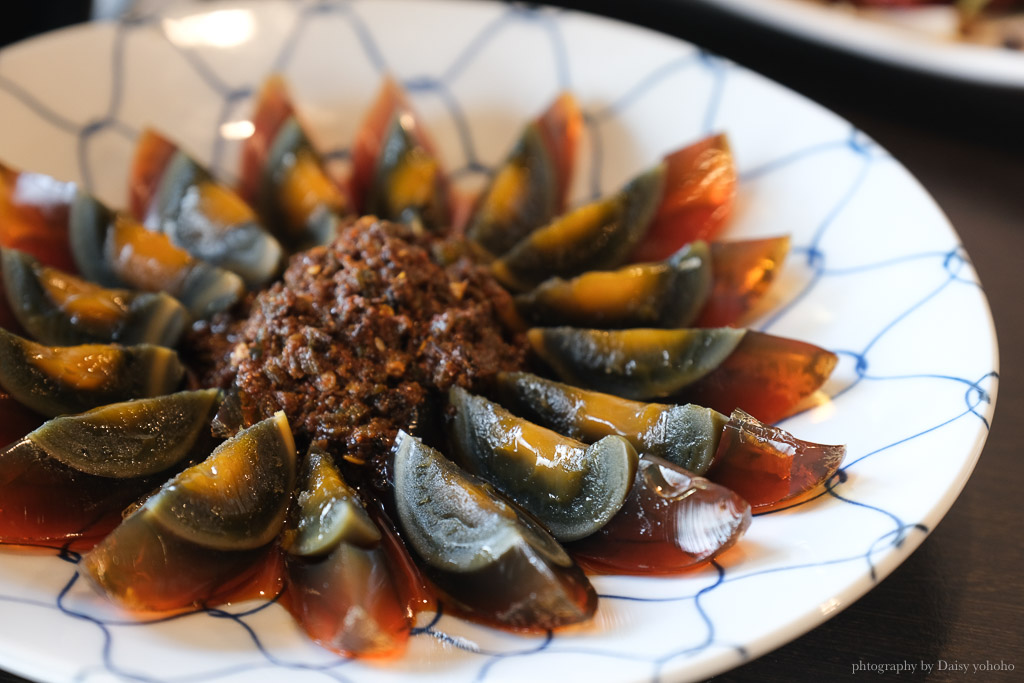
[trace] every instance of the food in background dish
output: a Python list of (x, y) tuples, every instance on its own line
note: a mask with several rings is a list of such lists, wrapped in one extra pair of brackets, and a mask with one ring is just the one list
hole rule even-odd
[(976, 44), (1015, 50), (1024, 50), (1024, 3), (1019, 0), (814, 0), (854, 13), (858, 16), (899, 26), (924, 34), (950, 40), (959, 40)]

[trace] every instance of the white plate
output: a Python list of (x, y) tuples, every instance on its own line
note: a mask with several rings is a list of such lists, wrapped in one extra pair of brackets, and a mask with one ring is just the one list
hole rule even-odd
[(836, 8), (806, 0), (697, 0), (710, 7), (726, 10), (790, 34), (874, 60), (942, 77), (947, 77), (983, 85), (1017, 88), (1024, 87), (1024, 52), (970, 44), (911, 29), (897, 21), (887, 22), (865, 18)]
[(478, 2), (372, 1), (313, 5), (275, 2), (185, 6), (166, 17), (129, 25), (90, 25), (45, 36), (0, 52), (0, 158), (11, 165), (83, 181), (109, 203), (123, 204), (134, 135), (152, 124), (230, 177), (237, 146), (221, 136), (250, 112), (251, 94), (271, 69), (284, 71), (322, 149), (343, 154), (386, 69), (404, 82), (437, 138), (447, 166), (468, 182), (502, 157), (523, 124), (564, 87), (578, 94), (588, 119), (576, 198), (611, 189), (676, 147), (720, 129), (730, 134), (741, 176), (738, 209), (728, 237), (792, 233), (795, 247), (774, 296), (774, 308), (755, 322), (760, 329), (808, 340), (838, 352), (842, 361), (826, 388), (834, 401), (785, 421), (784, 426), (805, 439), (850, 445), (842, 479), (830, 494), (794, 510), (755, 518), (747, 537), (718, 564), (681, 578), (595, 577), (602, 604), (592, 625), (546, 639), (504, 634), (446, 618), (413, 637), (406, 657), (387, 666), (345, 662), (306, 642), (279, 605), (245, 605), (146, 624), (114, 611), (75, 580), (74, 559), (0, 551), (0, 667), (46, 681), (102, 681), (140, 676), (154, 681), (257, 680), (405, 680), (575, 680), (606, 681), (700, 679), (740, 664), (802, 634), (860, 597), (907, 557), (954, 502), (982, 449), (996, 391), (997, 348), (987, 302), (956, 235), (934, 202), (897, 161), (845, 121), (761, 77), (664, 35), (585, 15)]

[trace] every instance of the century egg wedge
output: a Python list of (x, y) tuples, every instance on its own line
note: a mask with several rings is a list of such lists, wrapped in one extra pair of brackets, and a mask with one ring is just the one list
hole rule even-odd
[(0, 543), (68, 544), (72, 547), (88, 546), (103, 538), (120, 521), (122, 510), (163, 481), (210, 439), (203, 433), (218, 399), (218, 391), (209, 389), (105, 405), (80, 414), (55, 417), (0, 451)]
[(589, 446), (513, 415), (499, 405), (454, 386), (448, 399), (455, 412), (453, 420), (453, 450), (459, 454), (458, 461), (468, 471), (487, 480), (498, 490), (540, 520), (558, 541), (570, 541), (585, 537), (597, 531), (616, 515), (629, 493), (637, 466), (638, 456), (631, 443), (623, 437), (612, 434), (599, 439)]
[(467, 237), (495, 256), (503, 254), (528, 234), (548, 222), (564, 210), (573, 176), (576, 150), (583, 125), (581, 112), (575, 98), (570, 93), (561, 93), (542, 114), (525, 126), (509, 154), (494, 171), (490, 181), (477, 200), (466, 228)]
[(133, 216), (151, 230), (167, 235), (171, 242), (193, 257), (237, 273), (250, 288), (262, 287), (277, 273), (283, 254), (282, 246), (261, 224), (254, 210), (232, 189), (217, 181), (210, 172), (174, 143), (154, 130), (148, 128), (139, 136), (130, 179), (130, 205)]
[(185, 369), (174, 349), (148, 344), (125, 346), (114, 344), (89, 344), (53, 347), (40, 344), (0, 329), (0, 387), (23, 405), (40, 414), (53, 417), (64, 414), (79, 412), (110, 403), (135, 398), (154, 397), (174, 391), (183, 380)]
[(283, 527), (296, 477), (296, 449), (287, 418), (281, 413), (257, 423), (217, 447), (208, 457), (169, 480), (82, 558), (78, 572), (121, 606), (138, 611), (170, 611), (192, 609), (221, 600), (237, 587), (238, 577), (250, 572), (270, 553), (276, 552), (274, 541)]
[(561, 380), (583, 387), (638, 400), (671, 398), (709, 407), (724, 413), (743, 407), (762, 421), (774, 422), (786, 416), (822, 386), (839, 361), (835, 353), (812, 344), (748, 329), (716, 328), (596, 330), (561, 326), (530, 329), (528, 337), (533, 349)]
[(244, 140), (238, 191), (242, 198), (255, 208), (266, 226), (290, 250), (300, 250), (332, 241), (344, 216), (350, 213), (349, 201), (345, 194), (329, 175), (323, 161), (309, 138), (306, 127), (292, 102), (286, 83), (282, 77), (275, 75), (265, 81), (260, 91), (252, 118), (253, 134)]
[(421, 121), (398, 83), (389, 78), (385, 80), (355, 139), (352, 154), (353, 168), (350, 193), (361, 213), (412, 224), (419, 230), (438, 232), (450, 226), (451, 212), (448, 180), (434, 146)]
[(8, 303), (14, 317), (33, 338), (50, 345), (89, 343), (151, 344), (172, 347), (179, 342), (188, 321), (188, 312), (180, 302), (164, 292), (148, 292), (102, 287), (69, 273), (42, 264), (29, 254), (15, 249), (0, 248), (0, 270)]
[(402, 532), (427, 575), (442, 592), (442, 602), (458, 614), (515, 631), (539, 632), (584, 621), (594, 614), (598, 596), (586, 577), (565, 551), (537, 521), (497, 494), (487, 483), (467, 473), (436, 450), (404, 432), (398, 436), (394, 460), (395, 505)]
[(286, 562), (288, 583), (286, 605), (296, 620), (314, 641), (340, 654), (380, 658), (394, 656), (402, 652), (412, 628), (411, 616), (402, 603), (396, 585), (398, 579), (385, 550), (383, 534), (364, 508), (358, 494), (343, 478), (329, 453), (315, 443), (307, 454), (300, 490), (293, 510), (292, 533), (289, 537)]

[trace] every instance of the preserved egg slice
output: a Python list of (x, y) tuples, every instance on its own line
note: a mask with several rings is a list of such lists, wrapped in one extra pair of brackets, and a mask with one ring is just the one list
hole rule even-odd
[(536, 228), (546, 224), (564, 209), (575, 160), (575, 153), (582, 126), (582, 116), (575, 100), (569, 93), (562, 93), (541, 116), (527, 125), (507, 157), (499, 166), (477, 202), (467, 229), (467, 236), (492, 254), (501, 255)]
[(282, 411), (242, 431), (216, 448), (206, 460), (184, 471), (148, 500), (145, 506), (145, 516), (155, 524), (191, 542), (219, 550), (233, 550), (255, 548), (268, 544), (280, 531), (291, 497), (296, 475), (295, 445), (287, 419)]
[(386, 132), (382, 143), (374, 177), (367, 200), (367, 212), (385, 219), (406, 223), (419, 230), (436, 232), (449, 227), (450, 220), (446, 184), (439, 161), (430, 150), (419, 143), (414, 120), (407, 115), (396, 114)]
[(237, 274), (196, 259), (170, 241), (167, 235), (147, 230), (143, 225), (123, 214), (114, 214), (92, 198), (79, 193), (72, 208), (70, 226), (72, 248), (80, 271), (90, 280), (108, 287), (126, 287), (146, 291), (164, 291), (182, 302), (194, 318), (206, 318), (235, 304), (245, 292), (245, 284)]
[(746, 331), (729, 328), (701, 329), (662, 329), (640, 328), (624, 330), (598, 330), (566, 327), (532, 328), (528, 333), (528, 340), (535, 353), (543, 359), (563, 381), (585, 388), (638, 400), (646, 400), (670, 396), (703, 377), (719, 366), (737, 348)]
[(115, 479), (88, 474), (71, 468), (45, 456), (31, 441), (21, 439), (0, 452), (0, 544), (14, 544), (68, 547), (78, 550), (90, 548), (121, 522), (123, 509), (160, 484), (167, 474), (136, 479)]
[(738, 408), (733, 413), (726, 427), (712, 466), (707, 476), (714, 481), (730, 488), (749, 501), (755, 511), (763, 511), (795, 503), (820, 490), (823, 484), (836, 473), (845, 456), (846, 448), (841, 445), (824, 445), (798, 439), (784, 430), (764, 424)]
[(433, 144), (397, 82), (387, 77), (363, 121), (353, 144), (352, 157), (351, 195), (360, 215), (373, 214), (381, 218), (403, 222), (431, 231), (447, 228), (450, 220), (447, 184)]
[(140, 509), (125, 519), (81, 558), (78, 568), (79, 574), (100, 593), (123, 608), (140, 612), (172, 612), (197, 609), (207, 605), (221, 604), (239, 595), (240, 587), (257, 579), (273, 586), (276, 576), (261, 578), (277, 551), (273, 546), (239, 550), (221, 550), (199, 545), (177, 535), (154, 522)]
[(387, 657), (402, 653), (411, 629), (411, 619), (400, 598), (386, 554), (381, 545), (382, 535), (365, 511), (357, 495), (342, 478), (326, 453), (314, 446), (307, 456), (305, 484), (300, 494), (294, 541), (290, 546), (286, 564), (289, 583), (285, 603), (296, 620), (313, 641), (344, 656)]
[(189, 457), (203, 442), (202, 438), (218, 394), (217, 390), (204, 390), (110, 405), (78, 415), (54, 418), (0, 452), (0, 543), (56, 544), (71, 541), (77, 547), (90, 545), (116, 526), (124, 508), (166, 478), (167, 473)]
[(697, 404), (727, 414), (740, 407), (766, 422), (773, 422), (787, 415), (822, 386), (834, 369), (838, 359), (834, 353), (808, 343), (749, 330), (729, 328), (661, 330), (652, 329), (602, 330), (556, 327), (531, 329), (527, 336), (533, 349), (555, 372), (560, 379), (573, 385), (636, 400), (671, 398), (673, 402)]
[(9, 302), (22, 327), (35, 339), (46, 345), (63, 345), (89, 343), (152, 344), (171, 347), (177, 343), (185, 329), (188, 313), (180, 302), (163, 292), (137, 292), (129, 290), (104, 288), (52, 267), (42, 265), (27, 253), (12, 249), (0, 249), (4, 289)]
[(453, 425), (454, 442), (464, 468), (488, 482), (513, 501), (534, 515), (560, 541), (576, 540), (595, 532), (616, 514), (629, 492), (637, 466), (637, 453), (626, 439), (616, 435), (604, 437), (589, 446), (517, 417), (496, 404), (454, 386), (450, 393), (450, 401), (455, 410)]
[(238, 191), (242, 198), (252, 206), (257, 207), (259, 199), (272, 172), (268, 167), (270, 152), (283, 125), (296, 115), (287, 87), (285, 79), (279, 74), (273, 74), (265, 79), (256, 98), (256, 102), (251, 118), (253, 126), (252, 134), (246, 138), (242, 144)]
[(665, 166), (659, 165), (633, 179), (615, 195), (578, 207), (530, 233), (491, 265), (496, 278), (509, 288), (520, 291), (528, 290), (552, 276), (573, 277), (589, 270), (613, 268), (621, 265), (649, 225), (661, 195), (665, 174)]
[(307, 455), (304, 487), (298, 498), (298, 509), (294, 535), (288, 550), (289, 554), (305, 557), (321, 556), (331, 552), (342, 542), (365, 547), (373, 547), (381, 541), (381, 534), (366, 512), (356, 493), (344, 480), (332, 462), (328, 453), (314, 446)]
[(712, 272), (709, 248), (705, 242), (698, 241), (681, 249), (671, 257), (661, 262), (629, 265), (613, 271), (590, 271), (570, 279), (555, 278), (547, 279), (530, 292), (516, 296), (517, 306), (532, 323), (542, 325), (557, 324), (606, 329), (638, 327), (656, 327), (665, 328), (686, 327), (695, 319), (707, 300), (712, 288)]
[(352, 149), (352, 173), (350, 179), (350, 194), (358, 215), (366, 215), (366, 204), (374, 178), (376, 166), (387, 130), (397, 111), (405, 111), (413, 115), (405, 95), (398, 83), (389, 76), (383, 82), (374, 101), (364, 117), (354, 139)]
[(584, 125), (583, 116), (576, 98), (566, 91), (558, 95), (553, 103), (536, 120), (545, 142), (545, 146), (554, 164), (556, 171), (556, 211), (564, 210), (573, 180), (578, 146)]
[(68, 229), (69, 209), (76, 192), (75, 183), (63, 182), (44, 174), (20, 172), (0, 164), (0, 246), (26, 251), (45, 264), (69, 271), (74, 269), (75, 263), (69, 248)]
[(382, 535), (381, 547), (387, 556), (391, 572), (407, 614), (412, 619), (416, 614), (426, 611), (437, 611), (438, 605), (435, 590), (414, 558), (399, 532), (397, 524), (393, 521), (394, 509), (389, 513), (386, 508), (394, 500), (387, 501), (378, 496), (367, 501), (367, 510)]
[(711, 241), (721, 231), (731, 214), (736, 190), (737, 175), (728, 141), (724, 134), (716, 134), (667, 155), (663, 162), (665, 170), (664, 188), (649, 227), (628, 259), (635, 262), (658, 261), (668, 257), (684, 245), (697, 240)]
[(770, 238), (717, 242), (711, 242), (710, 250), (713, 278), (708, 300), (694, 324), (698, 327), (717, 327), (734, 324), (743, 319), (761, 300), (778, 274), (789, 251), (790, 241), (788, 236)]
[[(116, 271), (107, 250), (107, 238), (116, 216), (115, 212), (84, 191), (76, 191), (69, 208), (68, 229), (68, 239), (76, 270), (92, 283), (111, 288), (127, 287), (127, 281)], [(171, 251), (178, 251), (175, 247)]]
[(712, 407), (723, 413), (729, 414), (739, 407), (764, 422), (775, 422), (787, 416), (820, 388), (832, 373), (839, 358), (833, 353), (810, 343), (748, 330), (733, 352), (711, 373), (679, 393), (675, 398), (697, 404)]
[(487, 484), (460, 469), (437, 451), (405, 433), (399, 433), (394, 462), (394, 496), (402, 535), (427, 575), (444, 594), (443, 603), (464, 618), (513, 631), (541, 632), (590, 619), (597, 607), (597, 594), (582, 572), (561, 547), (539, 524), (497, 495)]
[[(130, 183), (133, 213), (148, 229), (166, 234), (172, 243), (188, 252), (193, 257), (231, 271), (242, 277), (248, 287), (257, 288), (266, 284), (278, 271), (283, 253), (281, 246), (261, 225), (254, 211), (232, 190), (215, 180), (209, 172), (169, 140), (152, 130), (145, 130), (139, 138)], [(135, 176), (142, 176), (146, 181), (134, 181)]]
[(291, 101), (284, 79), (275, 75), (265, 81), (259, 95), (253, 117), (254, 133), (243, 142), (241, 177), (239, 191), (242, 197), (257, 210), (264, 222), (285, 245), (294, 251), (331, 242), (337, 234), (340, 217), (348, 213), (348, 200), (325, 170), (322, 160), (310, 141)]
[(109, 598), (128, 609), (151, 611), (191, 609), (237, 596), (239, 584), (267, 572), (267, 563), (278, 553), (272, 542), (282, 528), (295, 480), (295, 452), (291, 432), (282, 412), (245, 430), (216, 448), (207, 459), (172, 478), (80, 560), (79, 573)]
[(585, 390), (524, 372), (498, 374), (497, 391), (500, 402), (516, 414), (586, 443), (592, 443), (612, 434), (627, 438), (639, 454), (659, 456), (696, 474), (703, 474), (710, 466), (728, 418), (714, 410), (694, 405), (670, 405), (632, 401), (605, 393)]
[(35, 343), (0, 329), (0, 386), (14, 398), (28, 408), (47, 416), (76, 413), (109, 403), (166, 394), (177, 388), (184, 377), (184, 368), (175, 351), (164, 347), (149, 345), (128, 346), (95, 344), (55, 347)]
[(648, 574), (678, 574), (706, 563), (733, 545), (749, 526), (751, 519), (750, 505), (738, 495), (728, 489), (656, 457), (645, 456), (641, 458), (632, 492), (617, 515), (597, 533), (567, 546), (574, 558), (586, 569), (597, 573), (641, 575)]
[(288, 583), (287, 606), (292, 615), (310, 638), (319, 645), (342, 655), (369, 658), (386, 658), (401, 655), (404, 651), (412, 624), (394, 586), (386, 555), (380, 547), (367, 549), (358, 545), (342, 542), (327, 557), (314, 559), (290, 557), (287, 562)]
[(49, 457), (83, 473), (112, 478), (131, 478), (145, 476), (166, 470), (186, 457), (200, 439), (208, 425), (219, 394), (215, 389), (182, 392), (148, 399), (140, 399), (98, 407), (77, 415), (55, 417), (25, 437)]

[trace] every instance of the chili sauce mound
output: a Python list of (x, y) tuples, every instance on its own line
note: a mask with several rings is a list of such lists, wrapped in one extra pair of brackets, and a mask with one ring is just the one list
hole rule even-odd
[(254, 296), (242, 311), (194, 327), (188, 345), (202, 382), (227, 389), (245, 425), (284, 410), (300, 443), (325, 440), (341, 455), (366, 462), (390, 447), (399, 429), (415, 431), (440, 421), (445, 393), (453, 384), (478, 392), (499, 372), (523, 367), (526, 354), (525, 338), (502, 324), (503, 311), (512, 311), (512, 299), (484, 269), (465, 257), (438, 256), (458, 250), (458, 245), (417, 237), (405, 226), (365, 216), (344, 229), (333, 243), (294, 255), (280, 280)]

